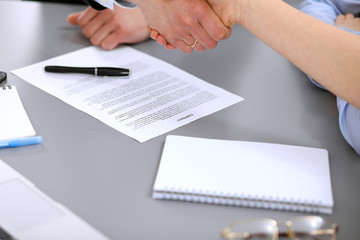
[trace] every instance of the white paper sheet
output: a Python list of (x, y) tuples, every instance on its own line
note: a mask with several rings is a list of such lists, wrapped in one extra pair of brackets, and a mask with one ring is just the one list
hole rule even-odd
[(8, 86), (10, 85), (0, 87), (0, 103), (2, 103), (1, 107), (0, 128), (0, 141), (35, 136), (36, 133), (25, 110), (17, 90), (15, 86)]
[[(96, 47), (88, 47), (83, 49), (12, 71), (16, 75), (28, 82), (49, 93), (80, 110), (85, 112), (117, 130), (140, 142), (144, 142), (148, 140), (227, 107), (243, 100), (243, 98), (206, 82), (165, 62), (129, 47), (123, 47), (110, 51), (102, 50)], [(90, 67), (101, 66), (129, 68), (132, 72), (130, 77), (99, 77), (91, 75), (79, 74), (50, 73), (44, 71), (44, 65), (57, 65)]]
[(36, 240), (49, 239), (54, 240), (75, 239), (98, 240), (108, 240), (108, 238), (60, 203), (50, 198), (25, 177), (16, 171), (0, 159), (0, 226), (4, 231), (0, 230), (0, 238), (11, 240), (17, 239), (26, 240)]

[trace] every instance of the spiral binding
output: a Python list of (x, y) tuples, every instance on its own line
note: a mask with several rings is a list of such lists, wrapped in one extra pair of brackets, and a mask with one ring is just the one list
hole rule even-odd
[(321, 202), (313, 200), (299, 199), (274, 198), (263, 196), (257, 196), (233, 195), (235, 196), (220, 194), (213, 193), (205, 192), (207, 193), (200, 192), (176, 191), (173, 189), (166, 189), (164, 190), (154, 190), (153, 194), (153, 198), (157, 199), (176, 200), (192, 202), (196, 202), (212, 204), (229, 205), (258, 208), (285, 210), (305, 212), (322, 213), (321, 209), (327, 208), (321, 205)]

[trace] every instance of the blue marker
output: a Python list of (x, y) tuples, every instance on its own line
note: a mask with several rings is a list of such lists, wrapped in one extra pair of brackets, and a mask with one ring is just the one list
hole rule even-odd
[(36, 136), (34, 137), (23, 138), (8, 140), (4, 141), (0, 141), (0, 148), (11, 148), (23, 146), (29, 145), (38, 144), (42, 142), (42, 137), (40, 136)]

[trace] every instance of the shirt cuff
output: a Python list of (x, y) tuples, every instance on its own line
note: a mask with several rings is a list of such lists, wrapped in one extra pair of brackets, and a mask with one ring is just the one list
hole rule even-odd
[(328, 90), (327, 89), (316, 81), (311, 77), (308, 75), (308, 77), (313, 84), (320, 88), (324, 90)]
[(125, 8), (133, 9), (137, 7), (137, 5), (133, 3), (127, 1), (121, 0), (115, 0), (114, 3), (119, 6)]
[(338, 28), (349, 32), (360, 36), (360, 32), (349, 29), (342, 27), (336, 26), (334, 26)]
[(360, 110), (339, 97), (337, 97), (337, 103), (339, 114), (339, 124), (341, 132), (344, 137), (349, 144), (349, 145), (353, 147), (356, 152), (360, 155)]

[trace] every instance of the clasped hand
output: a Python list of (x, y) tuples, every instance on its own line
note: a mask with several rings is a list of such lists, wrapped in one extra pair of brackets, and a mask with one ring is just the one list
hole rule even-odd
[(157, 40), (157, 42), (163, 45), (168, 49), (178, 49), (186, 53), (190, 52), (194, 49), (200, 52), (208, 49), (212, 49), (216, 47), (219, 41), (228, 38), (231, 34), (231, 28), (227, 27), (211, 7), (206, 0), (134, 0), (133, 2), (139, 6), (143, 13), (148, 24), (148, 29), (152, 38)]

